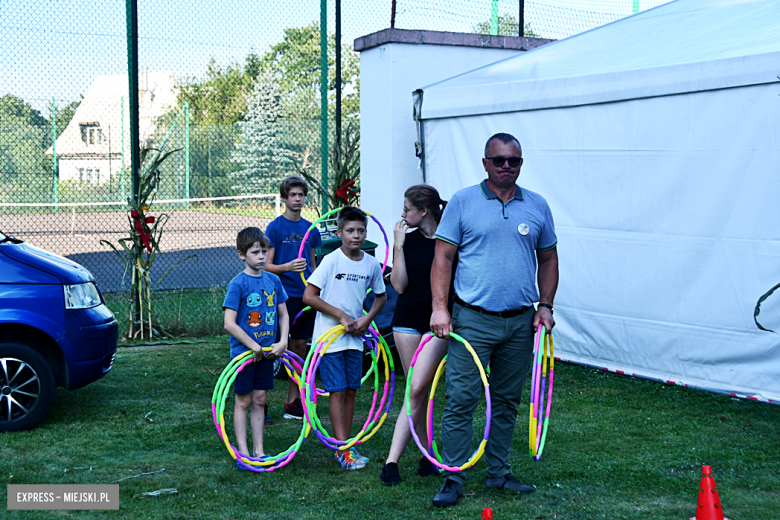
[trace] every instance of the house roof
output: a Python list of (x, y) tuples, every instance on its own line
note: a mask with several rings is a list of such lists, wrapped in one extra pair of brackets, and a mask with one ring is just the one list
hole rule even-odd
[[(68, 125), (56, 141), (56, 155), (66, 157), (111, 155), (122, 154), (122, 137), (124, 125), (124, 152), (129, 153), (130, 124), (129, 119), (129, 88), (127, 75), (104, 75), (95, 78)], [(172, 73), (168, 72), (142, 73), (139, 79), (139, 129), (142, 140), (153, 135), (156, 120), (176, 106), (177, 90), (176, 83)], [(89, 145), (82, 140), (81, 126), (94, 126), (98, 124), (103, 135), (102, 143)], [(52, 155), (51, 146), (46, 153)]]
[(442, 81), (425, 87), (421, 113), (423, 119), (509, 112), (590, 104), (777, 82), (777, 65), (780, 60), (780, 11), (775, 0), (678, 0)]

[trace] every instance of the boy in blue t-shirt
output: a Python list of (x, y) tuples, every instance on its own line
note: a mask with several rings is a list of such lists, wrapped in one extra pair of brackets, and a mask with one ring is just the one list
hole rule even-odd
[[(247, 434), (247, 412), (251, 406), (251, 426), (253, 441), (253, 457), (264, 456), (263, 441), (263, 431), (267, 390), (273, 389), (273, 361), (281, 358), (287, 346), (288, 316), (286, 305), (287, 295), (278, 276), (263, 271), (267, 256), (269, 240), (259, 228), (249, 227), (239, 231), (237, 238), (237, 251), (246, 268), (229, 283), (223, 305), (225, 330), (230, 334), (230, 354), (233, 358), (251, 349), (254, 353), (255, 362), (248, 365), (239, 373), (235, 381), (234, 427), (239, 451), (248, 455)], [(278, 321), (281, 340), (275, 343)], [(263, 352), (262, 347), (271, 347), (271, 352)], [(245, 469), (238, 460), (237, 467)]]
[[(335, 438), (345, 442), (350, 436), (354, 412), (356, 392), (361, 383), (363, 350), (363, 337), (372, 321), (386, 304), (387, 298), (380, 265), (376, 258), (360, 251), (366, 239), (367, 215), (357, 208), (346, 206), (338, 214), (338, 235), (342, 242), (342, 246), (325, 257), (318, 268), (309, 279), (303, 301), (317, 311), (314, 333), (316, 338), (333, 326), (343, 325), (346, 332), (330, 344), (320, 363), (320, 374), (323, 388), (330, 393), (329, 402), (329, 412)], [(336, 452), (338, 464), (345, 469), (353, 470), (363, 468), (368, 460), (353, 449)], [(376, 299), (367, 314), (363, 315), (363, 304), (368, 288), (376, 294)]]
[[(290, 333), (289, 350), (303, 358), (307, 355), (307, 341), (312, 338), (315, 316), (315, 311), (306, 311), (293, 323), (294, 318), (304, 306), (302, 302), (305, 286), (301, 277), (301, 271), (308, 278), (315, 267), (315, 249), (323, 244), (319, 231), (315, 229), (310, 233), (303, 251), (303, 257), (298, 261), (299, 251), (303, 237), (312, 224), (300, 216), (308, 193), (308, 184), (302, 177), (292, 176), (285, 179), (280, 186), (280, 195), (285, 204), (285, 212), (268, 225), (266, 232), (270, 242), (266, 270), (279, 276), (289, 297), (286, 303), (290, 322), (289, 327)], [(289, 380), (287, 400), (284, 406), (284, 419), (304, 419), (299, 389), (296, 383)]]

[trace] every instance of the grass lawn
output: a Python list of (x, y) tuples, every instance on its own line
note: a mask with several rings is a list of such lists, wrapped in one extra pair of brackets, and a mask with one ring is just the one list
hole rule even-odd
[[(227, 360), (227, 337), (210, 337), (200, 344), (121, 348), (111, 373), (96, 383), (74, 392), (58, 389), (52, 412), (43, 425), (33, 431), (0, 435), (0, 476), (9, 484), (110, 484), (120, 480), (120, 511), (6, 511), (2, 518), (118, 517), (129, 518), (293, 518), (298, 519), (363, 518), (480, 518), (483, 507), (492, 507), (496, 519), (686, 519), (694, 515), (702, 464), (711, 464), (726, 516), (732, 519), (780, 519), (780, 407), (620, 376), (573, 365), (557, 364), (552, 420), (543, 459), (535, 463), (528, 458), (527, 404), (520, 408), (512, 458), (514, 475), (537, 488), (531, 496), (511, 495), (484, 487), (485, 461), (478, 462), (465, 487), (466, 495), (454, 509), (438, 510), (430, 504), (441, 483), (436, 477), (420, 478), (415, 474), (419, 453), (413, 445), (401, 461), (402, 484), (391, 488), (382, 487), (378, 478), (392, 435), (394, 415), (360, 451), (372, 460), (364, 470), (348, 472), (337, 467), (332, 454), (312, 434), (290, 465), (269, 474), (238, 471), (215, 433), (209, 404), (214, 385)], [(300, 422), (281, 419), (281, 408), (286, 395), (286, 383), (277, 380), (277, 389), (269, 394), (274, 425), (266, 428), (266, 450), (271, 453), (285, 449), (299, 432)], [(362, 423), (369, 406), (370, 391), (360, 391), (356, 421)], [(178, 493), (145, 499), (138, 494), (174, 487)], [(399, 412), (404, 385), (399, 377), (392, 413)], [(475, 439), (481, 437), (484, 415), (475, 423)], [(443, 392), (440, 386), (437, 419), (440, 423)], [(322, 418), (328, 418), (324, 402), (319, 406)], [(0, 500), (5, 501), (6, 486), (1, 486)]]

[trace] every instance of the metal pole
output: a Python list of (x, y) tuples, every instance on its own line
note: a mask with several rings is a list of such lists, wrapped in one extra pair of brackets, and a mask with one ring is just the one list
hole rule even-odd
[(113, 201), (113, 182), (112, 159), (112, 149), (111, 130), (111, 126), (112, 125), (108, 124), (108, 145), (109, 151), (108, 155), (109, 173), (109, 187), (107, 197), (108, 201)]
[(498, 35), (498, 0), (491, 0), (491, 35)]
[(52, 138), (53, 142), (52, 146), (53, 154), (53, 188), (54, 208), (56, 214), (58, 211), (58, 162), (56, 150), (56, 141), (57, 137), (56, 122), (56, 102), (54, 96), (52, 99), (52, 131), (53, 135)]
[(122, 96), (120, 100), (121, 122), (121, 170), (120, 175), (121, 197), (121, 201), (126, 201), (125, 178), (125, 165), (124, 124), (124, 99)]
[(395, 27), (396, 7), (396, 0), (392, 0), (391, 9), (391, 15), (390, 28), (394, 28)]
[[(327, 92), (328, 86), (327, 39), (327, 0), (321, 0), (320, 27), (320, 58), (321, 80), (320, 90), (321, 98), (321, 182), (326, 191), (328, 190), (328, 111), (328, 99)], [(322, 204), (322, 214), (328, 212), (328, 197), (323, 195)]]
[(185, 104), (185, 146), (185, 185), (187, 204), (186, 202), (186, 207), (190, 207), (189, 197), (190, 199), (190, 121), (189, 104), (188, 100)]
[(336, 136), (336, 153), (337, 169), (340, 170), (341, 166), (341, 142), (342, 136), (341, 127), (342, 105), (342, 83), (341, 60), (341, 0), (335, 0), (335, 26), (336, 47), (335, 51), (336, 99), (335, 114)]
[(519, 0), (519, 18), (518, 16), (519, 23), (518, 32), (518, 36), (523, 37), (524, 35), (524, 0)]
[[(128, 47), (128, 78), (130, 125), (130, 160), (132, 180), (132, 201), (134, 206), (138, 205), (139, 188), (140, 150), (139, 121), (138, 66), (138, 35), (137, 0), (125, 0), (126, 8), (127, 41)], [(134, 321), (141, 324), (141, 284), (135, 284), (134, 305)]]
[(137, 0), (126, 0), (126, 14), (128, 49), (128, 74), (130, 126), (130, 162), (133, 188), (132, 195), (134, 204), (138, 204), (140, 158), (139, 113), (138, 57), (138, 35)]
[(208, 144), (207, 142), (208, 149), (207, 160), (208, 182), (208, 189), (209, 197), (212, 197), (212, 190), (211, 167), (211, 125), (209, 122), (208, 127)]

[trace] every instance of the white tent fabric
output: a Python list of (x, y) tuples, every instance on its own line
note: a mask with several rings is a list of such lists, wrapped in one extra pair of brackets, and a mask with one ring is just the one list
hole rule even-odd
[(678, 0), (639, 14), (443, 81), (424, 88), (426, 98), (422, 108), (422, 118), (427, 119), (561, 107), (776, 82), (780, 57), (780, 5), (774, 0)]
[[(518, 183), (545, 196), (552, 207), (559, 239), (561, 281), (556, 302), (556, 351), (561, 358), (631, 374), (773, 402), (780, 402), (780, 335), (759, 330), (752, 319), (757, 299), (780, 280), (780, 7), (772, 1), (737, 2), (681, 0), (423, 89), (422, 111), (427, 181), (439, 188), (444, 198), (485, 178), (480, 162), (486, 137), (501, 130), (519, 137), (526, 160)], [(761, 324), (780, 331), (780, 291), (761, 305)], [(512, 85), (498, 83), (497, 67), (504, 69)], [(724, 45), (732, 28), (743, 35)], [(652, 34), (657, 43), (633, 41)], [(558, 82), (560, 89), (548, 92), (546, 86)], [(493, 87), (504, 93), (494, 100)], [(666, 79), (661, 69), (674, 72)], [(563, 80), (562, 71), (574, 72)]]

